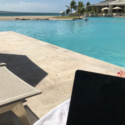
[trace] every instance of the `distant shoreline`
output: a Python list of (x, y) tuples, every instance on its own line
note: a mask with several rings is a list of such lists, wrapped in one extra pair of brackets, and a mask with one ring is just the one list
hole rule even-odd
[(36, 13), (34, 12), (35, 13), (30, 12), (32, 13), (28, 12), (30, 13), (26, 12), (8, 12), (0, 11), (0, 17), (3, 16), (11, 16), (9, 17), (14, 16), (59, 16), (63, 14), (59, 13)]

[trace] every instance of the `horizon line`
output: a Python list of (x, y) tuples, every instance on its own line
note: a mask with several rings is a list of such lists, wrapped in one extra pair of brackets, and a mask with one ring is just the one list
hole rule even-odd
[(1, 12), (5, 12), (8, 13), (6, 12), (17, 13), (60, 13), (58, 12), (27, 12), (15, 11), (8, 11), (0, 10), (0, 14)]

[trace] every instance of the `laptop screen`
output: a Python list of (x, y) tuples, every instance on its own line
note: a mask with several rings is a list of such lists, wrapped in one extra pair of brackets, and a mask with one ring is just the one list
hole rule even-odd
[(67, 122), (67, 125), (120, 125), (125, 124), (125, 79), (123, 78), (106, 75), (95, 73), (84, 71), (76, 71), (76, 72), (73, 89), (72, 94), (69, 111)]

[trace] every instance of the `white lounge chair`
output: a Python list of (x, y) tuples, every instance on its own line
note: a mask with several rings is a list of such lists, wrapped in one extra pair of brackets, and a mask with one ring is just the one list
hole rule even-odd
[(103, 13), (103, 17), (107, 16), (105, 15), (107, 14)]
[(36, 89), (25, 82), (19, 78), (11, 72), (6, 68), (5, 63), (0, 63), (0, 114), (2, 114), (3, 113), (11, 110), (12, 111), (18, 116), (24, 125), (30, 125), (30, 124), (27, 117), (25, 110), (23, 106), (22, 101), (23, 100), (27, 98), (41, 93), (41, 92)]
[(114, 13), (113, 16), (116, 16), (116, 13)]

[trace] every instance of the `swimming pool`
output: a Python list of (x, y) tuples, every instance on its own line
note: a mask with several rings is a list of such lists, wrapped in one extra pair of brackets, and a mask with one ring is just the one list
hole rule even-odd
[(65, 48), (85, 55), (114, 64), (125, 68), (125, 18), (96, 18), (92, 17), (94, 18), (88, 18), (88, 20), (86, 23), (84, 20), (70, 21), (18, 21), (0, 21), (0, 31), (12, 31), (26, 35), (46, 42)]

